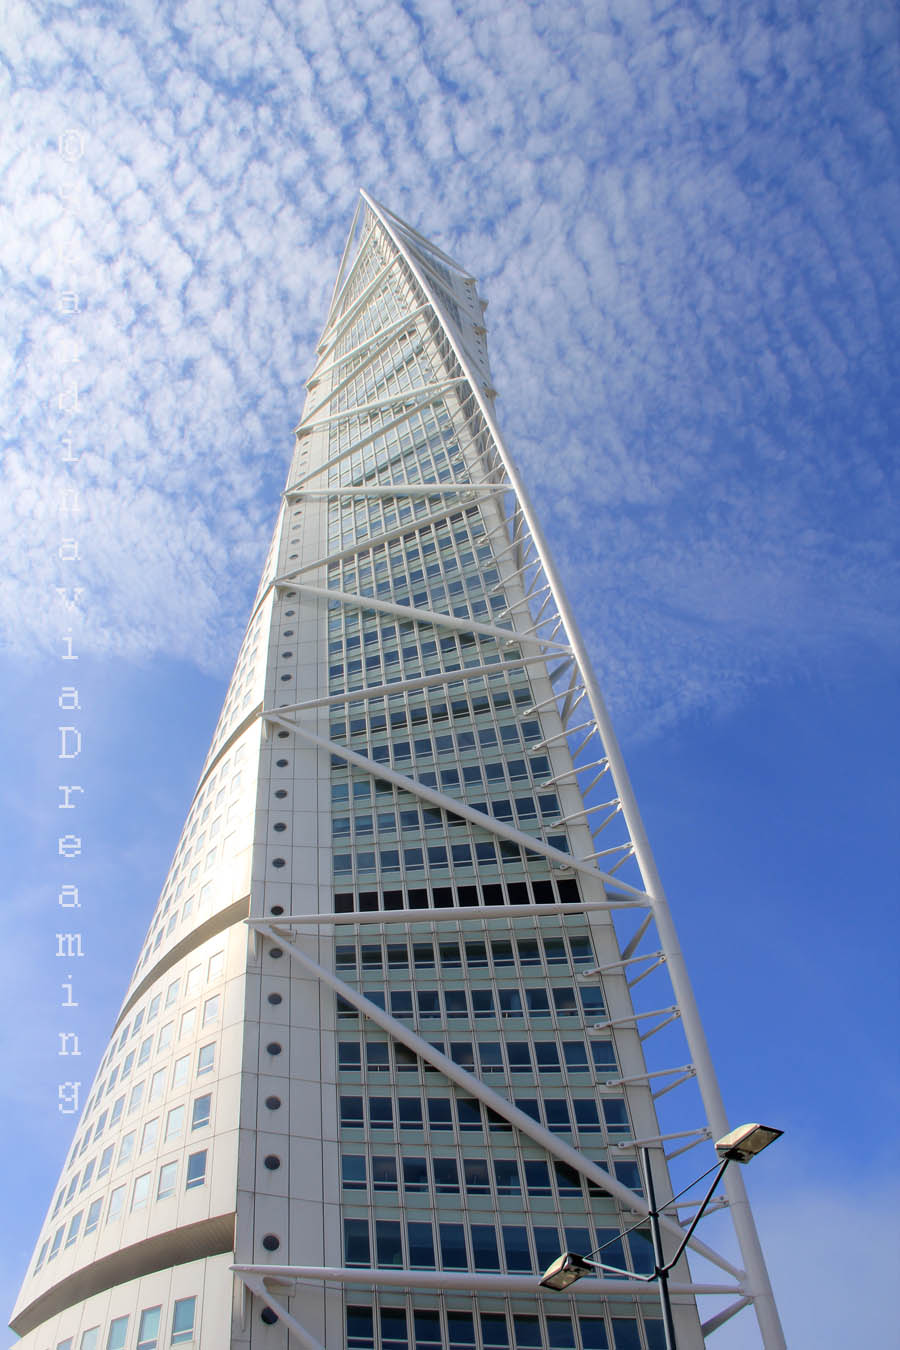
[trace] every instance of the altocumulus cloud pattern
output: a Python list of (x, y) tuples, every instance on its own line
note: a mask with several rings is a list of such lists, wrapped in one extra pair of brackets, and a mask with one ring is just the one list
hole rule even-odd
[[(476, 269), (488, 297), (501, 416), (534, 494), (554, 493), (547, 528), (614, 702), (647, 727), (740, 691), (748, 681), (844, 647), (871, 658), (898, 644), (887, 598), (897, 579), (887, 544), (896, 470), (889, 429), (897, 414), (897, 20), (891, 4), (658, 5), (638, 3), (281, 3), (19, 6), (10, 13), (2, 40), (11, 96), (2, 151), (7, 190), (0, 238), (9, 340), (3, 361), (13, 413), (0, 483), (0, 526), (13, 583), (0, 596), (6, 640), (28, 652), (44, 647), (63, 472), (53, 457), (52, 388), (61, 361), (76, 373), (86, 446), (80, 469), (86, 640), (94, 652), (187, 658), (220, 675), (229, 668), (259, 566), (315, 334), (360, 184)], [(54, 297), (61, 269), (77, 262), (84, 314), (77, 352), (60, 348)], [(67, 127), (83, 132), (84, 154), (73, 168), (56, 151)]]

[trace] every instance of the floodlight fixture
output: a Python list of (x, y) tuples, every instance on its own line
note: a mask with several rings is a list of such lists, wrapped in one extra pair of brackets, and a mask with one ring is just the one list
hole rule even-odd
[(540, 1280), (540, 1285), (556, 1291), (563, 1291), (576, 1281), (584, 1276), (592, 1273), (598, 1269), (598, 1264), (592, 1263), (580, 1255), (566, 1251), (550, 1264)]
[(745, 1164), (783, 1134), (781, 1130), (756, 1123), (739, 1126), (715, 1142), (716, 1153), (722, 1161), (735, 1161)]

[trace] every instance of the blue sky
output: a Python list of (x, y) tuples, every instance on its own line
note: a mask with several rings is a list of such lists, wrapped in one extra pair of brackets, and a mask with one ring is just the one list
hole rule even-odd
[[(875, 1343), (887, 1329), (891, 1220), (900, 1180), (886, 1137), (896, 1120), (897, 674), (896, 563), (900, 209), (897, 21), (892, 5), (577, 3), (213, 3), (16, 7), (2, 33), (4, 380), (10, 417), (0, 477), (2, 764), (7, 893), (0, 915), (4, 1155), (16, 1160), (7, 1178), (0, 1283), (10, 1306), (72, 1128), (56, 1111), (58, 987), (56, 886), (69, 875), (57, 854), (59, 687), (78, 683), (85, 748), (80, 761), (84, 956), (77, 1021), (89, 1080), (158, 893), (210, 737), (265, 552), (313, 353), (360, 185), (420, 228), (481, 278), (501, 423), (540, 512), (613, 712), (680, 929), (734, 1119), (768, 1117), (788, 1133), (749, 1177), (792, 1347)], [(757, 1344), (741, 1320), (716, 1337), (724, 1350)], [(59, 658), (69, 622), (81, 657), (76, 682)], [(67, 618), (53, 590), (78, 578), (81, 608)], [(77, 463), (65, 465), (59, 438), (71, 424)], [(60, 560), (60, 539), (78, 537), (79, 561)], [(78, 291), (78, 313), (59, 312), (66, 291)], [(76, 382), (78, 413), (59, 409)]]

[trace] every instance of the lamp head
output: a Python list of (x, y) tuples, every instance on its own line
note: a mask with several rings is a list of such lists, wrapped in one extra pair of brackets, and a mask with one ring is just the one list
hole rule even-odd
[(733, 1160), (745, 1164), (782, 1135), (783, 1131), (776, 1128), (754, 1123), (740, 1126), (716, 1141), (715, 1148), (720, 1160)]
[(540, 1281), (540, 1285), (557, 1291), (563, 1291), (576, 1281), (586, 1275), (594, 1273), (595, 1267), (589, 1263), (581, 1256), (570, 1252), (564, 1252), (545, 1271)]

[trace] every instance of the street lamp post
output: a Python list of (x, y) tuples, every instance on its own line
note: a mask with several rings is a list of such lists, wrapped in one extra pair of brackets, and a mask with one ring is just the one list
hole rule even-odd
[(666, 1350), (677, 1350), (668, 1280), (670, 1272), (681, 1258), (725, 1171), (732, 1161), (746, 1163), (781, 1135), (783, 1131), (757, 1124), (740, 1126), (717, 1141), (715, 1147), (720, 1161), (677, 1194), (683, 1194), (715, 1170), (715, 1176), (687, 1229), (674, 1255), (666, 1262), (662, 1244), (659, 1209), (656, 1201), (649, 1149), (643, 1146), (640, 1151), (654, 1256), (654, 1271), (650, 1274), (638, 1275), (590, 1258), (604, 1249), (600, 1247), (586, 1256), (565, 1252), (545, 1271), (540, 1282), (543, 1286), (560, 1292), (579, 1279), (595, 1270), (623, 1275), (646, 1282), (655, 1281), (658, 1285), (663, 1321)]

